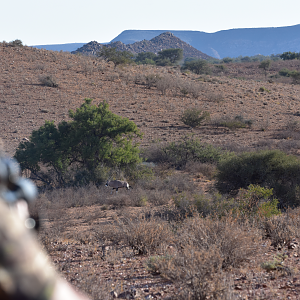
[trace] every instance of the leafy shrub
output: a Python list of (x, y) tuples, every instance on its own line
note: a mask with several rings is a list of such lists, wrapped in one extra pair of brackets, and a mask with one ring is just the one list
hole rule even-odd
[(219, 189), (227, 192), (241, 188), (247, 188), (250, 184), (259, 185), (264, 187), (273, 188), (275, 197), (280, 200), (281, 205), (300, 205), (299, 200), (300, 170), (300, 162), (298, 158), (294, 156), (285, 154), (284, 152), (277, 150), (262, 150), (264, 151), (252, 152), (245, 152), (238, 155), (233, 155), (222, 160), (218, 163), (217, 184)]
[(179, 194), (178, 194), (173, 198), (175, 206), (179, 209), (182, 215), (192, 215), (195, 210), (204, 217), (211, 215), (220, 217), (228, 214), (231, 210), (237, 206), (233, 198), (229, 198), (218, 193), (215, 193), (211, 195), (203, 194), (204, 193), (190, 195), (184, 192)]
[(229, 57), (226, 57), (221, 60), (225, 63), (228, 63), (233, 62), (233, 59)]
[(12, 47), (23, 47), (23, 44), (21, 40), (17, 39), (13, 41), (12, 41), (7, 44), (7, 46)]
[(222, 64), (219, 65), (215, 65), (215, 67), (218, 71), (223, 72), (228, 68), (224, 65)]
[(290, 52), (285, 52), (280, 55), (280, 58), (284, 60), (288, 60), (299, 59), (300, 57), (300, 51), (299, 53), (288, 51)]
[(290, 69), (284, 68), (280, 70), (279, 73), (280, 76), (289, 77), (290, 76), (290, 72), (292, 71), (288, 70)]
[(269, 261), (261, 264), (261, 267), (267, 271), (270, 272), (270, 271), (274, 271), (276, 270), (284, 273), (289, 276), (293, 275), (292, 274), (292, 272), (290, 268), (283, 265), (284, 260), (289, 257), (285, 254), (281, 254), (279, 253), (274, 257), (273, 261)]
[(266, 92), (270, 93), (270, 90), (269, 90), (264, 87), (260, 87), (259, 90), (259, 92)]
[(128, 64), (132, 62), (133, 62), (133, 58), (134, 56), (131, 52), (127, 51), (120, 51), (118, 50), (114, 47), (110, 47), (104, 46), (97, 54), (98, 57), (101, 57), (107, 61), (112, 61), (115, 65), (116, 66), (123, 64)]
[(290, 75), (293, 79), (293, 83), (296, 84), (300, 84), (300, 72), (298, 71), (293, 71), (289, 73), (291, 74)]
[(186, 109), (183, 113), (181, 117), (181, 120), (184, 124), (189, 126), (193, 128), (196, 127), (200, 126), (201, 123), (206, 120), (210, 120), (210, 113), (206, 111), (202, 111), (201, 109), (192, 108), (190, 109)]
[(158, 53), (157, 57), (155, 60), (156, 64), (160, 66), (168, 66), (176, 64), (183, 58), (183, 50), (179, 48), (174, 49), (172, 48), (168, 49), (166, 49), (159, 52)]
[(58, 87), (58, 84), (55, 78), (51, 75), (47, 75), (39, 77), (39, 80), (42, 85), (50, 87)]
[[(126, 170), (136, 167), (140, 162), (138, 144), (133, 142), (133, 138), (142, 136), (135, 123), (112, 113), (109, 109), (108, 104), (104, 101), (97, 106), (91, 105), (92, 99), (85, 99), (85, 103), (74, 112), (70, 110), (68, 115), (72, 120), (68, 122), (64, 121), (55, 126), (54, 122), (45, 121), (45, 125), (33, 131), (28, 141), (20, 143), (16, 151), (15, 157), (19, 162), (22, 170), (28, 169), (35, 178), (49, 185), (65, 186), (71, 183), (70, 176), (70, 170), (87, 170), (90, 175), (87, 179), (97, 183), (100, 175), (102, 166), (111, 167)], [(52, 173), (56, 175), (54, 181), (48, 176)], [(46, 167), (48, 174), (44, 172), (42, 166)], [(79, 178), (83, 176), (78, 173)]]
[(196, 59), (198, 60), (185, 61), (185, 62), (182, 67), (182, 70), (189, 70), (199, 75), (202, 74), (210, 74), (211, 72), (211, 71), (206, 60), (200, 59)]
[(273, 195), (273, 189), (269, 189), (256, 185), (250, 184), (247, 190), (243, 189), (240, 190), (236, 201), (238, 202), (238, 211), (248, 218), (249, 216), (253, 217), (268, 218), (274, 215), (278, 215), (282, 212), (277, 207), (279, 203), (278, 199), (270, 197)]
[(159, 149), (161, 154), (160, 158), (159, 158), (161, 162), (166, 162), (172, 166), (177, 168), (181, 168), (185, 166), (187, 162), (191, 161), (195, 161), (205, 163), (213, 163), (218, 162), (222, 155), (220, 148), (216, 148), (211, 145), (204, 144), (198, 139), (191, 136), (187, 136), (176, 142), (172, 142), (165, 146)]
[(267, 69), (268, 71), (270, 67), (272, 62), (271, 61), (270, 59), (266, 59), (268, 60), (264, 60), (259, 64), (259, 68), (263, 69), (265, 73), (266, 78), (267, 76)]
[(155, 60), (157, 57), (157, 55), (155, 53), (151, 52), (141, 52), (139, 53), (138, 53), (135, 59), (135, 62), (138, 64), (149, 64), (153, 65), (155, 64)]

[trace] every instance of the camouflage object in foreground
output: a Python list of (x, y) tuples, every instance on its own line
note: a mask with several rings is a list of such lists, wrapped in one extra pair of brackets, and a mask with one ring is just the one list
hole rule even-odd
[[(29, 216), (27, 203), (24, 200), (28, 202), (33, 201), (37, 195), (37, 191), (35, 186), (30, 180), (20, 177), (20, 169), (18, 163), (14, 160), (0, 156), (0, 299), (50, 299), (54, 289), (55, 281), (55, 274), (47, 260), (47, 256), (41, 251), (33, 235), (26, 227), (24, 223)], [(20, 207), (22, 207), (22, 213), (20, 213)]]
[(20, 220), (19, 216), (12, 211), (2, 199), (0, 199), (0, 299), (23, 299), (34, 300), (51, 299), (54, 290), (55, 282), (55, 270), (51, 268), (46, 255), (40, 249), (37, 242), (32, 234), (24, 225)]
[(29, 215), (27, 202), (33, 201), (37, 195), (37, 190), (34, 184), (29, 180), (20, 177), (20, 168), (16, 161), (3, 157), (0, 148), (0, 300), (7, 300), (88, 300), (88, 298), (78, 293), (64, 280), (55, 272), (46, 255), (41, 249), (32, 231), (28, 229), (28, 225)]

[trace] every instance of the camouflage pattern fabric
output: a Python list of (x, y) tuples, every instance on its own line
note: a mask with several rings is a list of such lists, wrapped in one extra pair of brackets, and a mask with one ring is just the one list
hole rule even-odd
[(40, 248), (32, 231), (28, 230), (16, 213), (12, 211), (10, 207), (0, 198), (0, 299), (37, 300), (50, 300), (53, 294), (57, 276), (46, 255)]

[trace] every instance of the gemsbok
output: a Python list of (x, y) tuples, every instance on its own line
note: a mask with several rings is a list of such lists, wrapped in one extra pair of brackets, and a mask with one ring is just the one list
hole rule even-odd
[(118, 192), (118, 189), (121, 188), (126, 188), (128, 191), (131, 187), (132, 188), (128, 183), (129, 182), (117, 180), (109, 181), (108, 179), (105, 185), (107, 187), (112, 187), (112, 193), (115, 188), (116, 192)]

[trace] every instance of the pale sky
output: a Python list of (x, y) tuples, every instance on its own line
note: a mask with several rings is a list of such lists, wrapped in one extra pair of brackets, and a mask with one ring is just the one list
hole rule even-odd
[(280, 27), (300, 24), (300, 0), (283, 1), (275, 0), (203, 0), (153, 0), (149, 1), (139, 0), (50, 0), (0, 0), (1, 15), (0, 20), (0, 42), (5, 41), (9, 42), (19, 38), (26, 45), (38, 45), (76, 43), (87, 43), (94, 40), (100, 43), (109, 42), (123, 31), (131, 29), (148, 30), (189, 30), (209, 32), (213, 32), (235, 28)]

